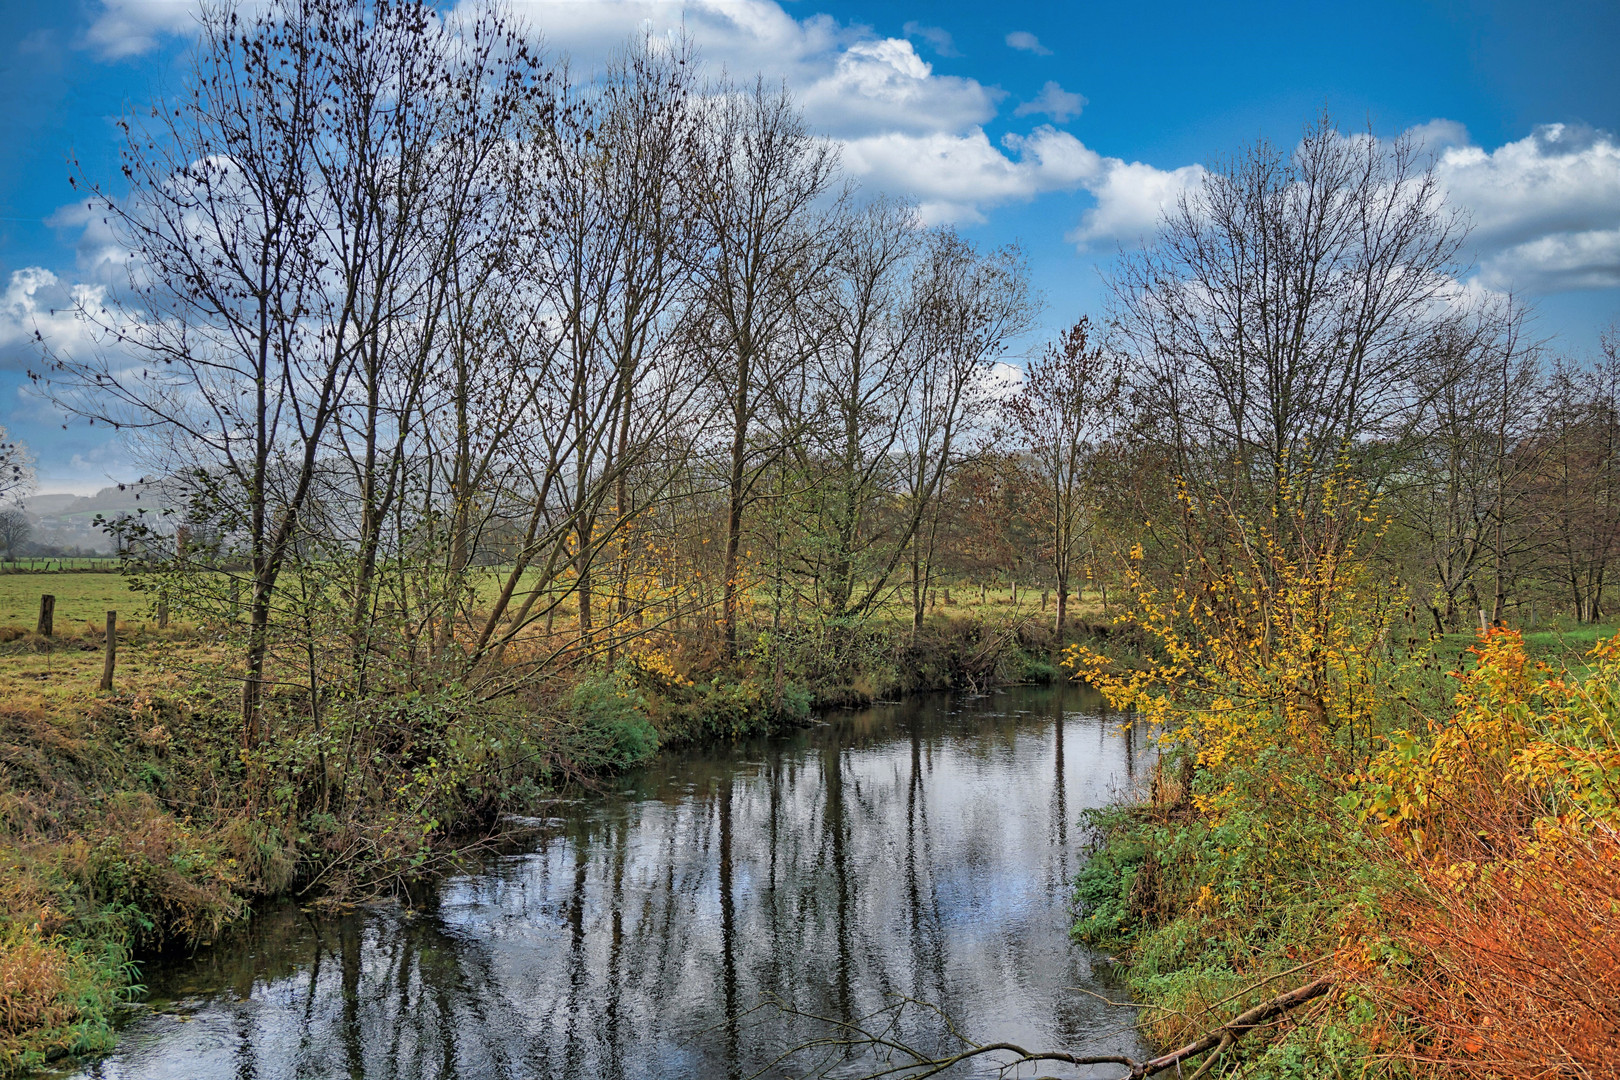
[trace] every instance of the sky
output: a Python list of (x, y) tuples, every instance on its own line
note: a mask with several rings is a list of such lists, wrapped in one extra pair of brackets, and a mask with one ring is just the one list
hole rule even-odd
[[(1422, 137), (1451, 203), (1470, 215), (1469, 276), (1481, 288), (1513, 292), (1534, 307), (1536, 334), (1566, 356), (1588, 358), (1620, 309), (1620, 4), (1614, 1), (1511, 3), (1488, 0), (1388, 0), (1376, 3), (1080, 3), (785, 0), (512, 0), (549, 49), (585, 68), (646, 26), (659, 34), (684, 26), (712, 68), (786, 82), (813, 127), (840, 143), (844, 171), (866, 188), (913, 197), (926, 220), (951, 223), (982, 245), (1022, 244), (1046, 308), (1025, 349), (1084, 313), (1103, 314), (1114, 261), (1151, 237), (1161, 206), (1200, 181), (1204, 169), (1261, 138), (1292, 147), (1308, 120), (1326, 109), (1342, 127)], [(144, 105), (182, 76), (196, 27), (191, 0), (0, 0), (0, 358), (0, 424), (34, 453), (41, 492), (92, 490), (139, 474), (112, 433), (65, 418), (32, 388), (26, 372), (39, 364), (35, 332), (68, 349), (82, 342), (82, 332), (62, 310), (75, 291), (112, 282), (118, 256), (67, 184), (74, 167), (117, 188), (120, 113)]]

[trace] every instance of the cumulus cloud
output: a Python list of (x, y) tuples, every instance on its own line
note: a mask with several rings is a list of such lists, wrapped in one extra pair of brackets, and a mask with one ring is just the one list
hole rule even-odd
[(1057, 123), (1064, 123), (1080, 114), (1087, 101), (1082, 95), (1065, 91), (1056, 81), (1048, 80), (1035, 98), (1020, 104), (1014, 109), (1014, 116), (1045, 115)]
[(1413, 138), (1418, 144), (1431, 153), (1439, 154), (1449, 148), (1470, 145), (1471, 141), (1467, 128), (1461, 123), (1441, 118), (1437, 118), (1426, 123), (1412, 127), (1405, 134)]
[(1205, 175), (1204, 167), (1194, 164), (1166, 171), (1144, 163), (1109, 159), (1106, 170), (1089, 188), (1095, 199), (1095, 205), (1083, 215), (1081, 223), (1066, 235), (1066, 239), (1083, 250), (1102, 241), (1138, 243), (1154, 232), (1164, 211), (1182, 195), (1201, 185)]
[(1036, 35), (1030, 32), (1021, 30), (1012, 32), (1006, 35), (1005, 42), (1008, 46), (1017, 50), (1030, 52), (1037, 55), (1044, 56), (1052, 55), (1052, 51), (1041, 43)]
[(1495, 287), (1544, 292), (1575, 288), (1610, 287), (1620, 283), (1620, 145), (1612, 135), (1570, 125), (1554, 124), (1539, 127), (1530, 135), (1490, 151), (1462, 142), (1442, 149), (1435, 167), (1452, 203), (1469, 211), (1473, 226), (1469, 242), (1479, 260), (1482, 278)]
[(979, 376), (980, 384), (989, 397), (998, 402), (1004, 402), (1016, 395), (1022, 388), (1025, 376), (1024, 370), (1012, 364), (1002, 361), (995, 361)]
[[(1478, 269), (1477, 282), (1483, 288), (1538, 293), (1620, 286), (1620, 144), (1609, 134), (1567, 125), (1545, 125), (1526, 137), (1489, 151), (1473, 144), (1464, 126), (1441, 118), (1407, 131), (1434, 155), (1435, 172), (1449, 204), (1465, 211), (1472, 224), (1468, 247)], [(1096, 201), (1066, 238), (1084, 250), (1103, 241), (1137, 243), (1152, 234), (1165, 208), (1202, 183), (1206, 172), (1196, 164), (1168, 170), (1106, 157), (1097, 176), (1084, 185)]]
[(1076, 190), (1085, 186), (1105, 170), (1106, 160), (1066, 132), (1044, 126), (1027, 136), (1005, 135), (999, 149), (980, 128), (966, 134), (936, 133), (921, 135), (891, 132), (846, 141), (843, 162), (852, 173), (880, 188), (909, 195), (918, 200), (920, 215), (928, 222), (983, 221), (983, 207), (1011, 201), (1026, 200), (1047, 192)]
[(67, 284), (46, 268), (29, 267), (13, 271), (0, 297), (0, 369), (18, 371), (39, 367), (41, 359), (39, 341), (56, 350), (81, 351), (93, 345), (91, 328), (76, 315), (79, 305), (95, 306), (104, 294), (100, 287), (87, 284)]
[(1482, 262), (1479, 274), (1485, 283), (1498, 290), (1520, 290), (1538, 293), (1620, 287), (1620, 228), (1559, 233), (1534, 239), (1487, 255)]
[[(1198, 164), (1166, 169), (1103, 155), (1048, 127), (993, 142), (984, 132), (1006, 94), (973, 79), (940, 74), (919, 54), (913, 38), (941, 56), (956, 53), (948, 31), (913, 20), (899, 37), (878, 36), (870, 28), (816, 13), (797, 18), (777, 0), (526, 0), (516, 8), (543, 36), (548, 48), (589, 69), (638, 29), (656, 36), (689, 35), (710, 65), (745, 79), (760, 71), (787, 83), (812, 124), (843, 145), (848, 171), (874, 186), (916, 197), (929, 221), (979, 221), (994, 206), (1047, 193), (1085, 191), (1095, 199), (1067, 238), (1081, 248), (1109, 241), (1133, 243), (1152, 232), (1163, 207), (1203, 181)], [(1430, 150), (1452, 204), (1467, 208), (1474, 222), (1473, 251), (1483, 281), (1535, 291), (1608, 286), (1620, 279), (1620, 149), (1611, 135), (1566, 125), (1549, 125), (1491, 152), (1474, 145), (1463, 125), (1439, 118), (1409, 132)], [(192, 0), (103, 0), (87, 40), (109, 57), (146, 51), (163, 35), (193, 32), (196, 22)], [(59, 213), (52, 224), (79, 229), (78, 277), (93, 284), (112, 284), (124, 270), (122, 254), (92, 211), (75, 206)], [(1086, 99), (1048, 80), (1037, 95), (1012, 109), (1015, 117), (1040, 116), (1062, 125), (1080, 113)], [(1006, 34), (1007, 46), (1038, 55), (1051, 53), (1029, 30)], [(459, 0), (466, 10), (487, 0)]]
[[(905, 37), (879, 37), (868, 28), (815, 13), (796, 19), (776, 0), (532, 0), (516, 7), (554, 54), (569, 56), (576, 67), (587, 71), (638, 30), (658, 38), (691, 37), (710, 66), (745, 80), (760, 71), (786, 82), (812, 125), (844, 145), (844, 162), (852, 174), (877, 186), (917, 197), (928, 220), (983, 220), (985, 210), (1002, 202), (1080, 188), (1103, 171), (1102, 158), (1071, 137), (1043, 128), (994, 143), (984, 133), (1006, 92), (969, 78), (939, 74), (909, 40), (913, 36), (943, 53), (953, 45), (945, 30), (908, 22)], [(116, 247), (105, 242), (93, 211), (74, 206), (59, 213), (56, 225), (83, 228), (78, 259), (83, 279), (110, 284), (121, 267)], [(1044, 115), (1061, 124), (1078, 113), (1085, 100), (1051, 81), (1034, 100), (1014, 110), (1017, 116)], [(144, 16), (148, 34), (184, 26), (173, 9), (192, 10), (191, 0), (174, 0), (166, 23), (135, 0), (110, 0), (100, 26)], [(1032, 52), (1048, 53), (1032, 33), (1015, 32), (1008, 43)], [(460, 0), (460, 11), (471, 11), (486, 0)]]
[(836, 133), (846, 135), (883, 130), (940, 131), (981, 124), (992, 118), (1000, 94), (970, 79), (936, 76), (907, 40), (890, 38), (853, 43), (839, 54), (830, 72), (815, 79), (799, 92), (799, 101), (813, 122)]
[(46, 224), (64, 233), (74, 234), (75, 262), (80, 279), (104, 285), (127, 279), (127, 270), (132, 257), (130, 251), (115, 235), (104, 210), (98, 211), (89, 200), (63, 206), (46, 219)]
[(86, 33), (86, 42), (105, 59), (118, 59), (145, 53), (156, 46), (160, 38), (166, 35), (185, 35), (195, 31), (197, 24), (197, 5), (187, 0), (102, 0), (100, 9)]

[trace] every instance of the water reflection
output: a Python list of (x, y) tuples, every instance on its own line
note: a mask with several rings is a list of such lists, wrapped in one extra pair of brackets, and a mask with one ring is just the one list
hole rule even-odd
[[(237, 942), (209, 950), (186, 965), (150, 974), (155, 1009), (132, 1026), (115, 1055), (87, 1072), (92, 1077), (350, 1078), (737, 1077), (752, 1075), (782, 1050), (821, 1032), (813, 1023), (751, 1008), (772, 994), (809, 1013), (850, 1018), (880, 1006), (893, 993), (941, 1004), (971, 1034), (1092, 1052), (1138, 1050), (1119, 1014), (1075, 987), (1115, 994), (1068, 939), (1067, 897), (1079, 854), (1074, 816), (1130, 781), (1143, 754), (1083, 689), (1020, 689), (970, 701), (938, 696), (841, 716), (793, 737), (668, 758), (615, 795), (561, 805), (530, 851), (445, 883), (431, 912), (377, 911), (319, 920), (289, 909), (268, 914)], [(925, 1044), (943, 1034), (919, 1018), (907, 1035)]]

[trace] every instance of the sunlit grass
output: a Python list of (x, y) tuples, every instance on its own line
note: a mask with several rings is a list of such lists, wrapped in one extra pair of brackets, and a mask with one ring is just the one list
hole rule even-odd
[[(1585, 675), (1591, 668), (1587, 654), (1601, 640), (1612, 638), (1620, 629), (1620, 620), (1605, 620), (1595, 623), (1579, 623), (1564, 617), (1540, 620), (1536, 629), (1523, 631), (1524, 650), (1531, 658), (1576, 675)], [(1472, 670), (1477, 660), (1471, 651), (1478, 643), (1477, 630), (1443, 635), (1435, 639), (1434, 651), (1437, 657), (1457, 664), (1460, 670)]]
[(41, 594), (50, 593), (56, 597), (55, 623), (58, 633), (88, 623), (101, 628), (107, 610), (118, 610), (121, 623), (147, 618), (148, 597), (132, 592), (125, 576), (115, 572), (55, 572), (51, 573), (0, 573), (0, 627), (23, 627), (31, 629), (36, 625)]

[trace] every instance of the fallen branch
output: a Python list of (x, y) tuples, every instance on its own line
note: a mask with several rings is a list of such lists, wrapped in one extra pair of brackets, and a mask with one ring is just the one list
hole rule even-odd
[(1205, 1033), (1202, 1037), (1170, 1053), (1142, 1063), (1139, 1072), (1134, 1066), (1130, 1075), (1133, 1080), (1167, 1070), (1209, 1050), (1217, 1050), (1195, 1076), (1205, 1074), (1213, 1061), (1239, 1038), (1270, 1020), (1326, 993), (1333, 985), (1333, 977), (1329, 974), (1247, 1010), (1220, 1027)]
[[(928, 1053), (905, 1043), (898, 1035), (900, 1013), (908, 1006), (917, 1006), (937, 1013), (938, 1009), (908, 998), (852, 1022), (800, 1012), (779, 1002), (770, 1002), (778, 1011), (823, 1023), (835, 1029), (833, 1034), (801, 1044), (772, 1063), (772, 1067), (797, 1054), (815, 1050), (832, 1050), (835, 1058), (847, 1060), (850, 1055), (865, 1051), (884, 1060), (885, 1066), (865, 1075), (862, 1080), (917, 1080), (937, 1076), (961, 1064), (987, 1056), (1005, 1055), (999, 1066), (1004, 1074), (1022, 1065), (1049, 1062), (1080, 1066), (1114, 1064), (1128, 1069), (1123, 1080), (1141, 1080), (1181, 1066), (1202, 1054), (1210, 1054), (1191, 1077), (1207, 1077), (1222, 1054), (1248, 1033), (1282, 1015), (1328, 992), (1335, 983), (1330, 974), (1253, 1007), (1177, 1050), (1142, 1062), (1122, 1054), (1081, 1055), (1068, 1052), (1031, 1050), (1011, 1042), (975, 1043), (958, 1033), (946, 1018), (947, 1029), (964, 1045), (953, 1053)], [(810, 1075), (825, 1076), (833, 1061), (828, 1058)], [(880, 1015), (884, 1022), (867, 1026)]]

